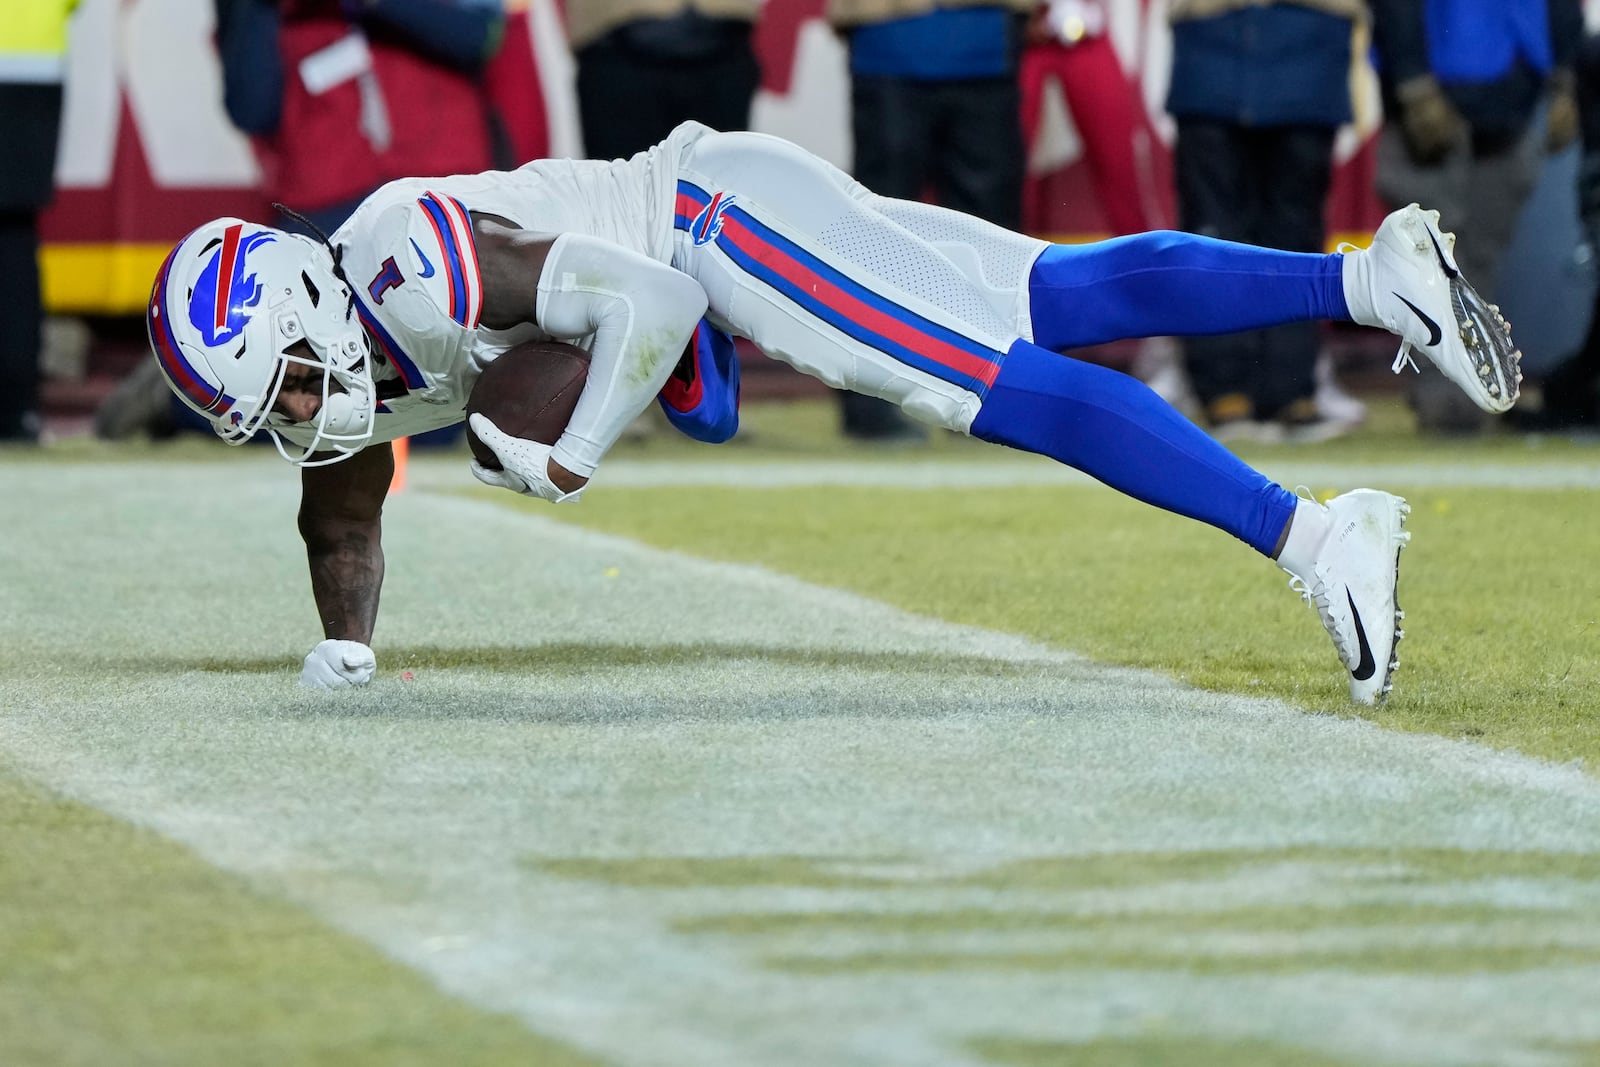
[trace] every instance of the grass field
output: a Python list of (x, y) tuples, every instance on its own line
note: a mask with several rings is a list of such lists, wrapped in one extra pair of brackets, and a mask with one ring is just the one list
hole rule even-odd
[(1101, 1065), (1154, 1064), (1572, 1064), (1600, 1062), (1600, 744), (1600, 447), (1557, 440), (1418, 441), (1381, 405), (1368, 432), (1314, 449), (1246, 453), (1276, 478), (1327, 493), (1367, 483), (1407, 494), (1414, 506), (1400, 584), (1407, 631), (1393, 700), (1357, 716), (1323, 630), (1280, 573), (1225, 536), (1147, 510), (1044, 462), (945, 437), (923, 452), (850, 452), (831, 435), (828, 405), (804, 403), (748, 411), (748, 435), (720, 450), (664, 439), (620, 449), (581, 506), (557, 510), (477, 488), (458, 456), (422, 458), (388, 511), (379, 682), (357, 694), (309, 694), (294, 686), (299, 658), (317, 636), (294, 525), (295, 473), (262, 449), (61, 447), (0, 457), (0, 493), (8, 503), (0, 697), (0, 1064)]

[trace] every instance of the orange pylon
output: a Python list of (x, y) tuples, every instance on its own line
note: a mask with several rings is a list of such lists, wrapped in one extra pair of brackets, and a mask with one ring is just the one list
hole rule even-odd
[(394, 469), (389, 489), (391, 495), (403, 491), (405, 487), (409, 452), (409, 439), (405, 436), (392, 441)]

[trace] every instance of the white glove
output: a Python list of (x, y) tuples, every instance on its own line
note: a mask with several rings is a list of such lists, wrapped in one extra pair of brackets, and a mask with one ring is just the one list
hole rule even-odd
[(485, 467), (473, 459), (470, 471), (481, 483), (558, 503), (577, 501), (586, 486), (567, 494), (549, 480), (548, 465), (553, 446), (513, 437), (503, 432), (484, 415), (475, 413), (469, 417), (469, 426), (473, 432), (500, 460), (503, 469), (497, 470)]
[(322, 688), (329, 689), (366, 685), (374, 676), (376, 667), (375, 656), (371, 648), (361, 642), (329, 639), (322, 641), (305, 657), (301, 677), (301, 686), (308, 688)]

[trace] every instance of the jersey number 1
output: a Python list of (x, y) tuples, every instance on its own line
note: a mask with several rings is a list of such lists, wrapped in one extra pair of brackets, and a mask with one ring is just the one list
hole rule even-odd
[(385, 260), (378, 274), (373, 278), (368, 287), (369, 294), (375, 303), (381, 305), (384, 300), (384, 294), (391, 289), (399, 287), (405, 280), (393, 256)]

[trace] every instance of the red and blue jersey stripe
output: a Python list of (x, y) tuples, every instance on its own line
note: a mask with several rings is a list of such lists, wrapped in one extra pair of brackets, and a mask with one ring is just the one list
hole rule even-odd
[(212, 415), (221, 415), (234, 405), (235, 399), (209, 383), (186, 358), (168, 321), (168, 284), (171, 266), (177, 251), (176, 246), (169, 254), (157, 274), (151, 296), (147, 318), (147, 327), (153, 350), (162, 369), (168, 378), (192, 404)]
[[(722, 215), (723, 226), (714, 243), (731, 261), (805, 310), (861, 344), (867, 345), (927, 374), (984, 396), (997, 377), (1004, 354), (931, 320), (869, 288), (758, 220), (739, 204), (730, 204)], [(674, 225), (690, 234), (695, 220), (713, 198), (691, 182), (679, 180)]]
[(357, 297), (355, 303), (358, 318), (384, 356), (395, 369), (408, 390), (426, 387), (426, 379), (419, 367), (403, 350), (393, 336), (383, 325), (372, 311)]
[(481, 314), (483, 293), (481, 277), (469, 215), (464, 205), (453, 197), (428, 192), (417, 200), (426, 214), (441, 251), (448, 285), (450, 317), (461, 326), (471, 329), (478, 326)]

